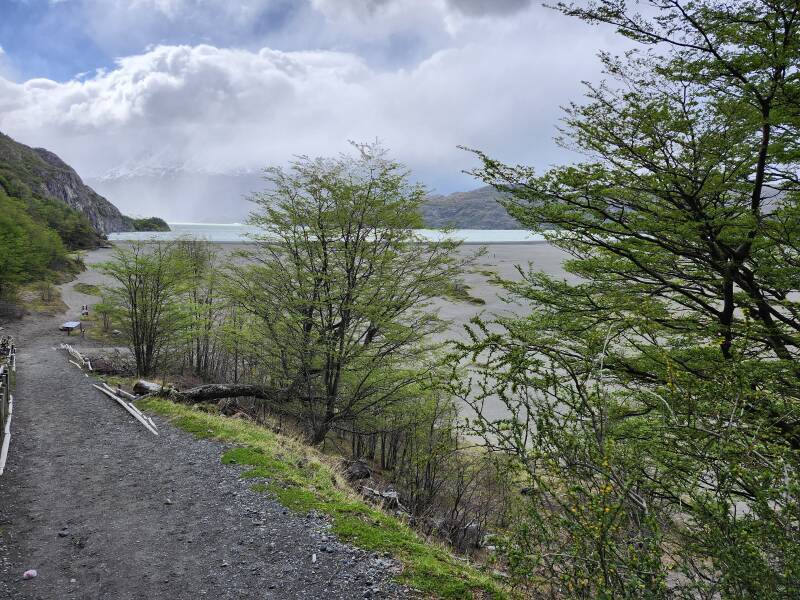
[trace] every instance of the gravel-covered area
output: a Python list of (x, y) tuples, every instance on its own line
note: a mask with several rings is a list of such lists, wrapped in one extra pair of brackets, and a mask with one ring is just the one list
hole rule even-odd
[[(115, 403), (94, 389), (85, 374), (69, 363), (65, 353), (55, 348), (66, 336), (56, 330), (62, 317), (31, 317), (5, 328), (18, 339), (18, 373), (10, 455), (6, 472), (0, 479), (0, 598), (19, 599), (244, 599), (405, 597), (405, 590), (389, 581), (399, 566), (392, 560), (338, 543), (323, 518), (293, 514), (264, 494), (249, 490), (252, 482), (239, 478), (239, 468), (219, 462), (225, 446), (218, 442), (198, 440), (155, 417), (161, 436), (152, 436)], [(73, 335), (70, 340), (79, 350), (92, 343)], [(26, 569), (37, 569), (38, 577), (26, 581), (21, 578)]]

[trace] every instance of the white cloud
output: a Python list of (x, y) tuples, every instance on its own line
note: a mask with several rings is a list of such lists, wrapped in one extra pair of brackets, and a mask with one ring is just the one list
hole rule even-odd
[[(552, 141), (561, 106), (581, 93), (580, 79), (596, 79), (599, 67), (593, 53), (600, 47), (614, 47), (595, 30), (580, 27), (564, 28), (554, 13), (530, 10), (513, 19), (462, 21), (449, 46), (437, 51), (412, 68), (384, 69), (371, 66), (359, 55), (342, 51), (284, 51), (220, 48), (210, 45), (163, 45), (120, 59), (115, 68), (62, 83), (37, 78), (18, 84), (0, 78), (0, 129), (25, 143), (47, 147), (58, 153), (88, 178), (122, 167), (161, 166), (218, 172), (260, 168), (268, 164), (282, 164), (294, 154), (326, 155), (347, 149), (347, 140), (382, 139), (395, 157), (411, 166), (417, 178), (444, 191), (477, 185), (460, 171), (473, 165), (473, 158), (456, 147), (460, 144), (480, 148), (504, 160), (546, 166), (564, 157)], [(376, 5), (375, 11), (405, 10), (418, 0), (387, 1)], [(191, 0), (138, 0), (168, 12)], [(136, 207), (121, 206), (124, 211), (137, 212)], [(326, 0), (315, 0), (320, 9)]]

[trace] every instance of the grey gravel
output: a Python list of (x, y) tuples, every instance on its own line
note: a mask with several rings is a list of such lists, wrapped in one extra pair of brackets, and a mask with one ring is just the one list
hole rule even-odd
[[(295, 515), (267, 496), (250, 490), (251, 481), (240, 479), (241, 466), (220, 464), (220, 456), (227, 446), (215, 441), (198, 440), (154, 416), (160, 435), (152, 436), (115, 403), (92, 388), (90, 378), (69, 364), (64, 353), (55, 349), (65, 336), (56, 330), (63, 317), (31, 317), (5, 327), (18, 340), (18, 374), (11, 448), (6, 472), (0, 479), (0, 599), (65, 599), (253, 599), (407, 597), (408, 591), (390, 580), (400, 570), (397, 563), (339, 542), (324, 517)], [(80, 350), (90, 347), (92, 342), (73, 336), (68, 340)], [(20, 576), (26, 569), (38, 569), (38, 578), (24, 582)]]

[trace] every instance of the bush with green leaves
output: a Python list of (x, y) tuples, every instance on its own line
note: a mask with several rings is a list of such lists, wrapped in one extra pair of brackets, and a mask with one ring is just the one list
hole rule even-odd
[[(480, 414), (471, 424), (491, 449), (512, 457), (528, 490), (519, 526), (503, 541), (507, 557), (518, 581), (552, 597), (791, 598), (800, 595), (800, 514), (798, 478), (800, 463), (800, 302), (800, 1), (649, 0), (644, 14), (631, 13), (624, 2), (601, 0), (581, 5), (558, 4), (563, 13), (610, 26), (646, 48), (620, 58), (602, 55), (611, 82), (588, 86), (587, 102), (568, 106), (561, 141), (584, 156), (580, 161), (537, 175), (531, 168), (507, 166), (484, 154), (478, 176), (507, 194), (506, 208), (526, 226), (541, 233), (555, 227), (549, 238), (572, 257), (564, 267), (574, 276), (570, 282), (531, 270), (520, 282), (506, 282), (507, 290), (532, 306), (529, 316), (473, 323), (471, 343), (461, 345), (457, 359), (471, 361), (474, 387), (454, 385)], [(489, 398), (504, 403), (506, 416), (492, 419), (480, 411)]]

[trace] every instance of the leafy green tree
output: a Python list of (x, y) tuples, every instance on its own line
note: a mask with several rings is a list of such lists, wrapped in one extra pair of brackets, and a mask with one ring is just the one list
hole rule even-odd
[(34, 221), (27, 213), (22, 203), (14, 198), (9, 198), (0, 188), (0, 299), (10, 299), (19, 284), (46, 277), (51, 270), (59, 268), (68, 262), (65, 249), (61, 241), (54, 232)]
[(186, 328), (186, 311), (183, 298), (189, 276), (185, 256), (173, 243), (153, 242), (134, 242), (127, 246), (119, 246), (115, 248), (112, 260), (100, 266), (101, 271), (113, 279), (117, 285), (109, 290), (108, 297), (121, 317), (125, 334), (135, 358), (138, 376), (149, 376), (168, 362), (168, 349), (174, 348), (178, 339)]
[(426, 194), (421, 187), (409, 184), (407, 170), (387, 157), (379, 146), (355, 145), (357, 155), (331, 159), (299, 157), (288, 170), (273, 168), (266, 171), (270, 189), (254, 198), (260, 209), (251, 220), (263, 230), (248, 264), (234, 271), (237, 302), (255, 318), (266, 342), (262, 348), (265, 364), (272, 368), (271, 385), (289, 391), (288, 399), (296, 408), (296, 414), (308, 427), (313, 443), (322, 443), (331, 427), (354, 428), (358, 417), (402, 399), (404, 390), (420, 382), (433, 365), (428, 336), (441, 330), (442, 324), (430, 308), (430, 302), (459, 274), (463, 262), (456, 254), (457, 244), (451, 241), (424, 242), (413, 230), (421, 225), (419, 209)]
[[(479, 152), (484, 164), (477, 176), (511, 196), (506, 208), (527, 227), (542, 232), (555, 226), (552, 243), (572, 255), (565, 268), (577, 277), (573, 284), (532, 270), (506, 288), (532, 304), (530, 316), (500, 319), (493, 325), (477, 322), (461, 354), (472, 358), (479, 391), (459, 389), (480, 414), (473, 424), (492, 449), (512, 455), (530, 482), (526, 519), (507, 541), (506, 552), (518, 576), (558, 597), (797, 597), (800, 578), (799, 506), (800, 394), (797, 383), (800, 346), (800, 143), (800, 3), (795, 0), (648, 0), (648, 14), (635, 14), (621, 0), (601, 0), (578, 6), (559, 4), (560, 11), (593, 23), (609, 24), (646, 48), (620, 58), (602, 55), (611, 82), (588, 86), (587, 102), (567, 107), (562, 143), (584, 155), (584, 160), (537, 175), (531, 168), (507, 166)], [(491, 420), (480, 411), (490, 397), (506, 404), (506, 417)]]

